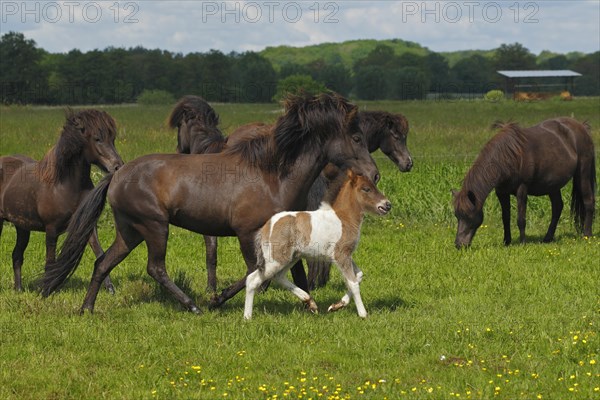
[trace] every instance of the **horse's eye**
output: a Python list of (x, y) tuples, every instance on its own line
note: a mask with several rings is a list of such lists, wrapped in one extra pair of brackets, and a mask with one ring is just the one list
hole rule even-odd
[(360, 135), (353, 135), (353, 138), (354, 142), (359, 143), (360, 143), (362, 139), (361, 139)]
[(102, 141), (100, 137), (96, 137), (95, 140), (97, 143), (101, 142)]
[(363, 191), (367, 193), (371, 192), (371, 188), (366, 186), (362, 188), (362, 192)]

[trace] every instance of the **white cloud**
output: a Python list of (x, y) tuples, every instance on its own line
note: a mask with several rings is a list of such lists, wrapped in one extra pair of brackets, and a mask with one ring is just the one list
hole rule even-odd
[(294, 46), (367, 38), (372, 39), (398, 38), (415, 42), (436, 51), (475, 49), (492, 49), (503, 43), (519, 42), (536, 53), (546, 49), (558, 52), (580, 51), (591, 52), (600, 50), (600, 2), (596, 0), (584, 1), (404, 1), (216, 1), (115, 1), (27, 2), (2, 0), (0, 32), (18, 31), (35, 40), (40, 47), (52, 52), (62, 52), (77, 48), (85, 51), (97, 48), (142, 46), (185, 53), (218, 49), (226, 53), (230, 51), (260, 50), (265, 47), (284, 44)]

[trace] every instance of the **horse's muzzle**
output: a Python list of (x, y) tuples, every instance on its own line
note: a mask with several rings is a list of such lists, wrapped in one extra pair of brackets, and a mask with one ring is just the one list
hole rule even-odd
[(384, 215), (388, 213), (391, 210), (392, 206), (391, 202), (390, 202), (387, 200), (385, 200), (378, 205), (377, 209), (380, 215)]

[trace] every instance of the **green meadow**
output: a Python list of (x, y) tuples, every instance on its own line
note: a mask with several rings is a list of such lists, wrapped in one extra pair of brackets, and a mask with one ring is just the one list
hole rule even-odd
[[(5, 222), (0, 244), (0, 399), (366, 399), (600, 399), (600, 221), (596, 218), (591, 239), (577, 235), (565, 206), (553, 244), (541, 243), (551, 217), (548, 198), (530, 198), (528, 205), (527, 244), (503, 245), (499, 204), (493, 194), (485, 204), (485, 220), (469, 249), (458, 251), (454, 246), (456, 223), (451, 205), (451, 188), (457, 188), (481, 147), (495, 133), (488, 127), (496, 120), (514, 120), (527, 126), (554, 116), (571, 116), (591, 123), (597, 158), (600, 153), (600, 98), (577, 98), (569, 102), (551, 101), (530, 103), (469, 101), (360, 102), (361, 109), (401, 112), (411, 121), (408, 145), (414, 157), (414, 170), (401, 174), (380, 151), (374, 154), (382, 176), (379, 186), (394, 204), (390, 216), (366, 218), (355, 259), (366, 274), (360, 289), (369, 315), (364, 321), (357, 316), (353, 302), (347, 309), (328, 315), (326, 307), (340, 298), (345, 290), (339, 271), (332, 269), (330, 284), (313, 292), (322, 313), (310, 315), (292, 294), (273, 286), (256, 297), (252, 321), (243, 321), (243, 292), (217, 310), (209, 311), (203, 241), (198, 234), (171, 228), (166, 268), (179, 286), (194, 297), (205, 313), (199, 316), (187, 312), (146, 273), (146, 249), (143, 243), (111, 273), (117, 293), (100, 292), (94, 314), (78, 315), (93, 268), (93, 253), (87, 248), (82, 263), (63, 290), (43, 300), (32, 283), (43, 267), (45, 249), (43, 233), (32, 233), (23, 268), (24, 293), (14, 293), (11, 254), (15, 241), (15, 227)], [(0, 107), (0, 155), (23, 153), (38, 159), (55, 143), (65, 116), (62, 108), (32, 107)], [(119, 131), (116, 146), (125, 161), (150, 153), (175, 152), (176, 132), (165, 127), (170, 106), (145, 107), (128, 105), (102, 107), (117, 120)], [(273, 122), (282, 111), (278, 104), (215, 104), (225, 133), (251, 121)], [(222, 238), (219, 246), (218, 273), (220, 290), (244, 275), (245, 267), (235, 238)], [(115, 235), (109, 207), (99, 221), (100, 240), (106, 249)], [(562, 190), (566, 206), (570, 198), (570, 184)], [(94, 180), (100, 180), (101, 172), (94, 167)], [(517, 207), (513, 198), (513, 222)], [(518, 237), (514, 221), (513, 238)]]

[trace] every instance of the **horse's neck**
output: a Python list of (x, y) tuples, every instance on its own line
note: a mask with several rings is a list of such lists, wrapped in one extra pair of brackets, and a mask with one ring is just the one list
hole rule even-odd
[(342, 224), (347, 230), (354, 231), (354, 235), (358, 236), (364, 216), (364, 212), (361, 208), (356, 200), (353, 190), (347, 183), (341, 189), (333, 203), (332, 207), (342, 222)]
[(325, 157), (321, 155), (301, 155), (289, 169), (288, 174), (284, 177), (279, 177), (279, 192), (281, 197), (288, 206), (300, 209), (304, 209), (307, 203), (309, 190), (327, 163)]
[(483, 203), (492, 190), (511, 177), (511, 172), (506, 168), (495, 163), (492, 154), (492, 158), (479, 157), (468, 172), (464, 182), (463, 189), (465, 190), (472, 191), (476, 196)]
[(81, 152), (78, 156), (67, 158), (58, 157), (56, 146), (47, 152), (43, 159), (38, 164), (41, 179), (51, 184), (62, 183), (77, 188), (88, 188), (92, 182), (90, 177), (91, 165), (85, 159)]
[[(381, 141), (381, 133), (376, 127), (376, 123), (375, 125), (371, 120), (369, 124), (361, 124), (361, 128), (365, 136), (367, 143), (368, 151), (372, 153), (378, 149), (379, 149)], [(369, 116), (368, 118), (373, 118)]]

